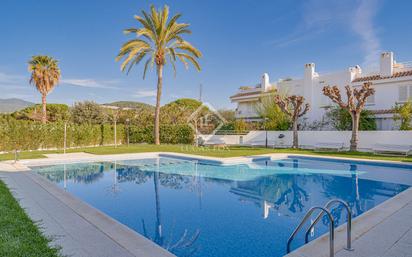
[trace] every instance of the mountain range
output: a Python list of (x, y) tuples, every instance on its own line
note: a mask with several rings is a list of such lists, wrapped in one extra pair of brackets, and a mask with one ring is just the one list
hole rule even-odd
[(11, 98), (7, 99), (0, 99), (0, 113), (11, 113), (25, 108), (30, 106), (34, 105), (34, 103), (19, 99), (15, 98)]
[(152, 105), (140, 102), (128, 101), (115, 101), (117, 102), (107, 103), (106, 103), (102, 105), (111, 106), (115, 106), (123, 108), (143, 109), (154, 109), (154, 105), (153, 107)]

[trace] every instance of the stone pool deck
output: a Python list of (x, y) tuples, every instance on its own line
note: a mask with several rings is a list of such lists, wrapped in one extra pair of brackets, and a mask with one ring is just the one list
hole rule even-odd
[[(78, 257), (107, 257), (116, 256), (127, 257), (131, 256), (148, 257), (173, 257), (173, 255), (137, 233), (83, 202), (77, 199), (44, 178), (30, 171), (29, 165), (48, 165), (72, 162), (106, 161), (127, 159), (156, 157), (160, 154), (171, 155), (171, 153), (157, 153), (127, 154), (100, 156), (81, 153), (61, 155), (49, 155), (47, 159), (26, 160), (16, 163), (10, 162), (0, 162), (0, 177), (8, 186), (20, 204), (34, 221), (39, 221), (43, 232), (48, 236), (53, 238), (53, 244), (61, 246), (63, 255)], [(398, 195), (388, 200), (353, 220), (353, 246), (355, 250), (350, 252), (342, 249), (345, 245), (346, 226), (342, 225), (336, 229), (335, 244), (336, 257), (412, 257), (412, 187)], [(287, 257), (319, 257), (328, 256), (328, 237), (325, 235), (290, 253)], [(217, 158), (173, 153), (174, 156), (214, 161), (224, 164), (233, 164), (243, 162), (250, 162), (254, 159), (266, 157), (277, 158), (286, 158), (289, 154), (273, 154), (251, 157)], [(405, 181), (403, 177), (396, 179)]]
[[(353, 220), (352, 225), (352, 245), (353, 251), (348, 251), (343, 248), (346, 246), (346, 223), (338, 227), (335, 231), (335, 257), (412, 257), (412, 187), (366, 212)], [(329, 235), (327, 234), (297, 249), (284, 257), (329, 257)]]
[(41, 229), (45, 235), (53, 239), (52, 244), (57, 245), (62, 247), (62, 253), (64, 256), (81, 257), (176, 257), (175, 256), (134, 231), (107, 216), (94, 208), (79, 200), (73, 197), (42, 177), (29, 171), (24, 172), (0, 172), (0, 178), (5, 182), (21, 205), (33, 221), (39, 222)]
[(354, 251), (350, 252), (351, 251), (340, 250), (336, 255), (336, 257), (367, 257), (371, 256), (382, 257), (412, 257), (412, 204), (410, 201), (409, 203), (366, 233), (362, 236), (353, 242)]

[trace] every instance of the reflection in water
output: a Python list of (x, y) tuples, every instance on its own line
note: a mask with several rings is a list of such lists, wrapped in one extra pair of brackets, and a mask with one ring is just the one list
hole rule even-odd
[(109, 193), (116, 197), (120, 192), (120, 189), (118, 181), (118, 175), (117, 162), (118, 161), (114, 160), (113, 165), (113, 181), (112, 185), (110, 185), (108, 189)]
[(79, 164), (68, 164), (42, 167), (38, 168), (40, 171), (39, 173), (46, 177), (51, 181), (55, 182), (59, 182), (64, 181), (66, 187), (67, 185), (66, 183), (68, 179), (76, 183), (81, 183), (90, 184), (98, 180), (103, 177), (103, 172), (109, 170), (108, 167), (111, 166), (111, 163), (83, 163)]
[[(287, 159), (279, 161), (259, 162), (247, 165), (219, 166), (193, 162), (160, 158), (147, 160), (58, 165), (39, 168), (38, 172), (87, 202), (135, 230), (164, 248), (179, 256), (216, 257), (282, 256), (284, 252), (284, 244), (291, 231), (305, 213), (311, 206), (324, 204), (330, 199), (339, 198), (349, 203), (355, 217), (408, 187), (404, 185), (361, 179), (368, 167), (354, 164), (322, 164), (318, 162), (296, 159)], [(338, 226), (346, 221), (346, 215), (339, 205), (331, 211)], [(317, 236), (327, 230), (327, 226), (317, 226)], [(114, 193), (109, 195), (102, 193), (108, 188)], [(323, 223), (327, 225), (327, 219), (322, 219)], [(338, 170), (336, 174), (328, 172)]]
[[(166, 239), (163, 234), (161, 218), (160, 204), (159, 181), (159, 173), (155, 172), (153, 175), (154, 188), (155, 192), (155, 207), (156, 219), (155, 234), (154, 239), (150, 237), (147, 230), (144, 219), (142, 219), (142, 223), (143, 235), (147, 238), (153, 241), (167, 250), (173, 253), (179, 254), (179, 256), (193, 256), (196, 252), (198, 248), (195, 244), (196, 240), (198, 239), (200, 234), (200, 230), (196, 229), (194, 235), (189, 235), (188, 229), (185, 229), (181, 236), (177, 240), (173, 240), (173, 238)], [(171, 184), (175, 185), (175, 179), (173, 183)]]

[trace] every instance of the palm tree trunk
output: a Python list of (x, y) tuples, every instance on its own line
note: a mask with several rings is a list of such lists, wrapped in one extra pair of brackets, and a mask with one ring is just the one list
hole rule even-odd
[(162, 91), (163, 70), (163, 66), (162, 65), (158, 65), (157, 68), (157, 73), (158, 77), (157, 88), (156, 105), (155, 114), (155, 126), (154, 130), (155, 142), (156, 145), (160, 145), (160, 103)]
[(352, 134), (350, 142), (350, 151), (357, 151), (358, 138), (359, 122), (360, 117), (360, 113), (356, 112), (352, 112), (354, 113), (351, 113), (352, 121)]
[(292, 125), (293, 131), (293, 143), (292, 148), (296, 148), (296, 150), (299, 146), (298, 141), (298, 129), (297, 125), (298, 123), (296, 118), (294, 121), (293, 119), (293, 127)]
[(159, 175), (160, 169), (159, 164), (160, 166), (160, 161), (161, 160), (157, 159), (157, 170), (153, 173), (154, 185), (155, 198), (156, 216), (156, 223), (155, 242), (159, 244), (159, 245), (163, 245), (163, 240), (162, 225), (161, 221), (160, 204), (159, 182)]
[(47, 114), (46, 99), (46, 94), (42, 94), (42, 117), (41, 119), (42, 123), (46, 123), (47, 121)]

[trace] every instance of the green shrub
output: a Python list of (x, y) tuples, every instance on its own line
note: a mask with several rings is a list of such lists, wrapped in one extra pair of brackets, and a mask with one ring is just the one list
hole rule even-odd
[[(160, 125), (160, 139), (161, 143), (172, 144), (190, 144), (194, 142), (194, 131), (190, 126), (186, 125)], [(154, 143), (153, 126), (130, 126), (130, 143)]]
[[(352, 119), (350, 113), (345, 109), (338, 107), (333, 107), (326, 113), (326, 117), (332, 126), (337, 130), (352, 130)], [(372, 130), (376, 130), (376, 122), (372, 115), (370, 111), (366, 110), (362, 110), (360, 116), (359, 126), (359, 130), (365, 131)]]
[[(50, 122), (54, 122), (64, 120), (68, 120), (70, 115), (69, 107), (67, 105), (63, 104), (47, 104), (46, 108), (47, 112), (47, 120)], [(36, 104), (36, 105), (25, 108), (21, 110), (15, 112), (11, 114), (12, 117), (18, 120), (32, 120), (39, 121), (41, 120), (42, 112), (42, 105), (40, 104)]]
[(400, 122), (400, 130), (412, 130), (412, 99), (409, 99), (408, 101), (401, 105), (399, 105), (394, 108), (395, 112), (394, 117), (395, 120)]
[[(53, 148), (62, 149), (64, 145), (64, 121), (44, 124), (35, 121), (21, 120), (17, 120), (11, 117), (6, 118), (0, 118), (0, 151), (25, 150), (50, 149)], [(89, 124), (79, 124), (67, 123), (67, 147), (76, 147), (114, 144), (114, 127), (110, 124), (97, 125)], [(122, 144), (125, 140), (125, 133), (124, 126), (121, 124), (117, 126), (117, 143)]]

